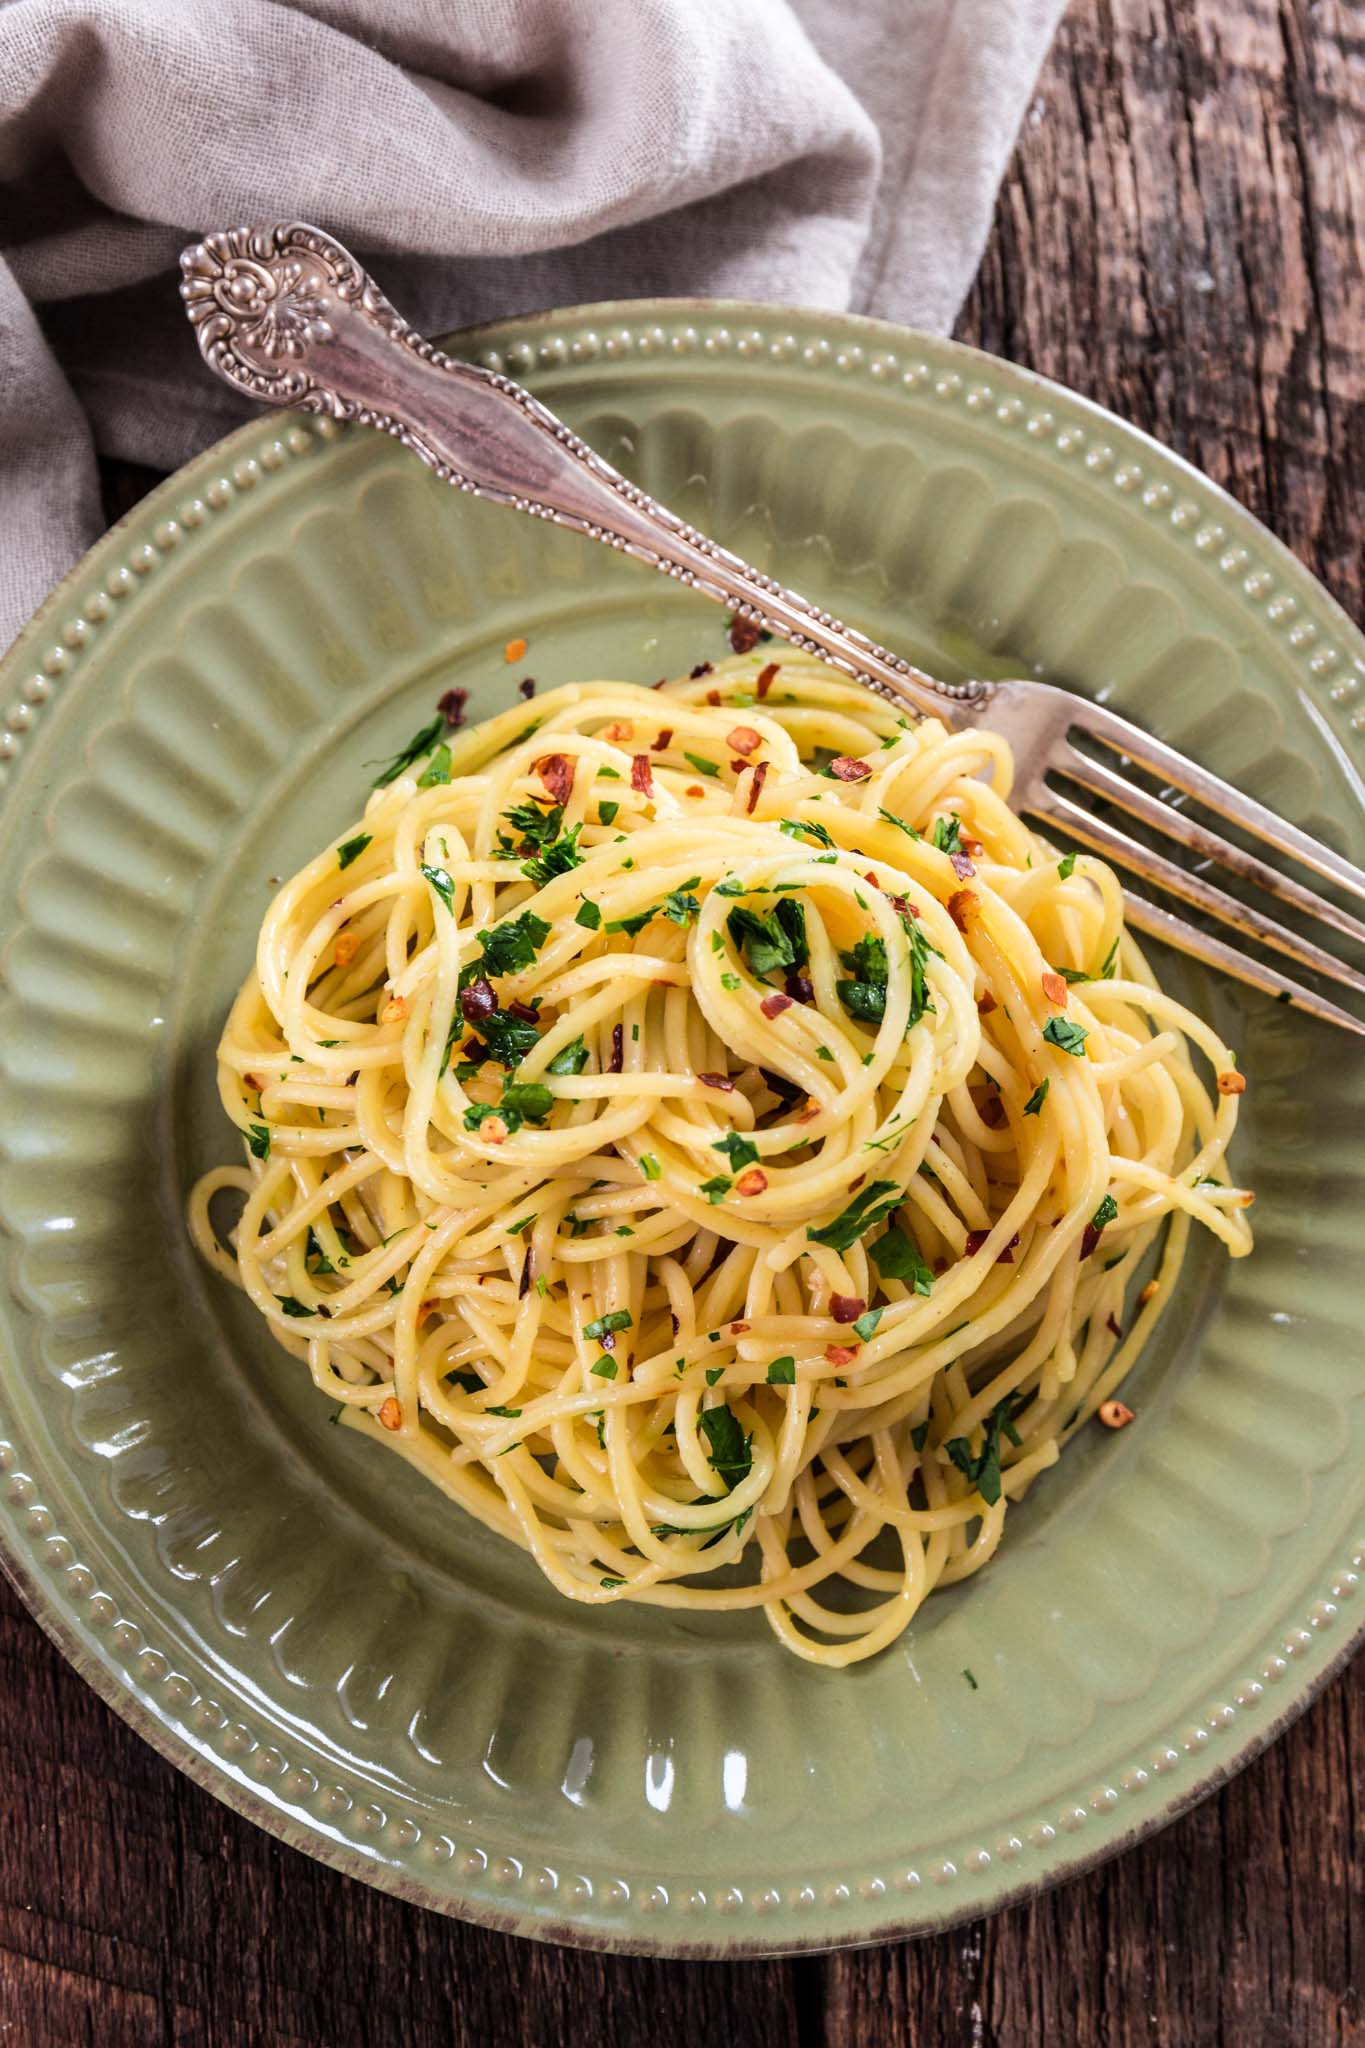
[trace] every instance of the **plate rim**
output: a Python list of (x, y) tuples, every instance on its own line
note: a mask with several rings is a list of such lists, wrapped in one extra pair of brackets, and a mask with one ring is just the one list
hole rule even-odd
[[(1281, 1735), (1365, 1643), (1365, 1615), (1324, 1661), (1296, 1665), (1283, 1706), (1270, 1720), (1242, 1721), (1221, 1752), (1190, 1757), (1190, 1775), (1163, 1787), (1155, 1804), (1129, 1827), (1085, 1853), (1059, 1836), (1045, 1866), (946, 1912), (898, 1910), (878, 1922), (871, 1900), (862, 1930), (814, 1932), (809, 1939), (703, 1931), (704, 1923), (677, 1922), (655, 1934), (634, 1911), (628, 1924), (573, 1917), (509, 1903), (505, 1908), (477, 1891), (438, 1890), (410, 1868), (377, 1859), (282, 1807), (195, 1744), (170, 1713), (159, 1713), (115, 1660), (83, 1637), (56, 1588), (30, 1565), (21, 1540), (0, 1517), (0, 1567), (34, 1618), (74, 1669), (130, 1727), (171, 1763), (241, 1816), (324, 1863), (408, 1901), (501, 1932), (612, 1954), (738, 1958), (828, 1952), (939, 1932), (1005, 1908), (1099, 1866), (1176, 1819), (1226, 1783)], [(599, 301), (480, 324), (444, 338), (443, 347), (477, 361), (503, 344), (549, 337), (560, 323), (580, 328), (614, 320), (632, 327), (687, 319), (744, 322), (763, 329), (782, 319), (894, 350), (912, 347), (980, 375), (1000, 378), (1115, 432), (1185, 478), (1202, 498), (1254, 533), (1283, 579), (1308, 597), (1348, 641), (1359, 641), (1359, 631), (1338, 601), (1278, 537), (1189, 461), (1102, 405), (1028, 368), (958, 342), (864, 316), (727, 299), (655, 298)], [(94, 573), (105, 579), (129, 529), (154, 523), (156, 512), (258, 437), (270, 420), (287, 425), (288, 413), (262, 413), (241, 424), (157, 485), (106, 532), (43, 601), (0, 659), (0, 710), (10, 685), (18, 685), (16, 704), (42, 706), (23, 686), (27, 664), (45, 639), (51, 617), (72, 601), (77, 583)], [(1336, 748), (1342, 745), (1320, 706), (1315, 706)], [(40, 660), (40, 673), (59, 675)]]

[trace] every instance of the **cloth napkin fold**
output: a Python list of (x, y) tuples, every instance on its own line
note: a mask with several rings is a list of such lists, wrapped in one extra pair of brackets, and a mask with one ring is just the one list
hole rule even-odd
[(251, 411), (202, 367), (174, 286), (179, 249), (210, 227), (309, 218), (352, 245), (405, 315), (425, 332), (576, 301), (664, 294), (723, 296), (873, 312), (936, 331), (949, 328), (979, 260), (999, 179), (1064, 0), (295, 0), (7, 0), (0, 20), (0, 647), (102, 529), (94, 451), (171, 469)]

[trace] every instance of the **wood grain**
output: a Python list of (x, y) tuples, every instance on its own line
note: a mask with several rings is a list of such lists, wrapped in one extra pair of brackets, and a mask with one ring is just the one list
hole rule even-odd
[[(935, 1940), (828, 1958), (729, 1967), (624, 1961), (520, 1944), (412, 1910), (322, 1869), (239, 1820), (170, 1769), (81, 1685), (0, 1584), (0, 2043), (19, 2048), (500, 2048), (571, 2042), (609, 2048), (1009, 2048), (1362, 2048), (1365, 2043), (1365, 1850), (1358, 1761), (1365, 1752), (1365, 1675), (1357, 1665), (1240, 1778), (1151, 1843), (1031, 1904)], [(959, 335), (1093, 395), (1191, 458), (1270, 524), (1358, 619), (1365, 610), (1365, 274), (1365, 15), (1334, 0), (1075, 0), (1038, 87)], [(109, 475), (111, 518), (131, 504), (152, 479), (128, 468)]]

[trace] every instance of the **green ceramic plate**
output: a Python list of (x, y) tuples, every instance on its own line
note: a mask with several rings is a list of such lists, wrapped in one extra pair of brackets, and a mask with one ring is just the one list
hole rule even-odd
[[(213, 1044), (272, 886), (355, 812), (367, 762), (392, 752), (454, 681), (480, 716), (507, 703), (519, 676), (655, 678), (722, 650), (722, 618), (709, 604), (581, 539), (451, 492), (384, 437), (264, 416), (171, 480), (93, 550), (11, 652), (0, 677), (0, 960), (0, 1550), (30, 1605), (79, 1669), (147, 1738), (235, 1808), (341, 1869), (438, 1908), (524, 1933), (615, 1948), (703, 1954), (844, 1944), (942, 1925), (1075, 1871), (1186, 1807), (1263, 1744), (1347, 1652), (1365, 1557), (1365, 1360), (1359, 1295), (1365, 1059), (1323, 1027), (1170, 963), (1173, 984), (1214, 1011), (1251, 1077), (1237, 1161), (1259, 1190), (1257, 1255), (1235, 1267), (1201, 1245), (1131, 1386), (1137, 1426), (1080, 1442), (1024, 1505), (991, 1572), (936, 1598), (893, 1651), (843, 1676), (809, 1669), (780, 1650), (760, 1619), (561, 1604), (526, 1558), (461, 1517), (400, 1464), (328, 1425), (329, 1407), (188, 1249), (180, 1214), (190, 1180), (233, 1148), (214, 1095)], [(880, 325), (741, 307), (667, 303), (595, 307), (481, 331), (465, 349), (524, 378), (625, 473), (753, 559), (943, 675), (1035, 672), (1097, 693), (1361, 860), (1365, 645), (1285, 551), (1207, 482), (1118, 421), (1015, 368)], [(521, 634), (531, 652), (510, 670), (502, 646)]]

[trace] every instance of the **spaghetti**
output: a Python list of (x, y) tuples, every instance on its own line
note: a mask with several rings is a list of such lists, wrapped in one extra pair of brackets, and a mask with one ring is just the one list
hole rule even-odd
[[(842, 1666), (875, 1653), (903, 1631), (928, 1591), (979, 1570), (999, 1546), (1008, 1510), (1089, 1418), (1128, 1419), (1114, 1396), (1168, 1294), (1195, 1222), (1244, 1255), (1251, 1196), (1220, 1173), (1244, 1082), (1211, 1027), (1161, 992), (1122, 920), (1122, 892), (1104, 864), (1051, 849), (1009, 809), (1010, 752), (992, 733), (910, 721), (804, 656), (758, 652), (653, 691), (611, 681), (568, 686), (455, 735), (435, 721), (385, 770), (360, 819), (278, 891), (219, 1047), (220, 1091), (248, 1157), (205, 1175), (190, 1198), (191, 1230), (206, 1258), (241, 1287), (348, 1424), (395, 1450), (481, 1522), (527, 1548), (559, 1591), (578, 1601), (762, 1610), (783, 1644), (812, 1662)], [(245, 1201), (226, 1243), (209, 1213), (224, 1188)], [(1155, 1278), (1138, 1288), (1145, 1254), (1160, 1240)]]

